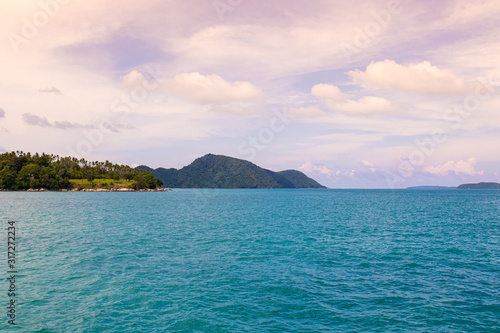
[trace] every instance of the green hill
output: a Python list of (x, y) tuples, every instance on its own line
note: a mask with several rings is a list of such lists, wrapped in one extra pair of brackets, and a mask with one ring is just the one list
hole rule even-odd
[(288, 181), (292, 183), (295, 188), (318, 188), (318, 185), (323, 188), (325, 188), (326, 187), (322, 186), (314, 180), (306, 176), (306, 175), (299, 171), (295, 170), (287, 170), (283, 171), (277, 173), (286, 178)]
[(146, 166), (139, 166), (138, 169), (150, 171), (153, 175), (163, 181), (164, 186), (175, 188), (326, 188), (301, 172), (294, 170), (288, 170), (280, 172), (274, 172), (260, 167), (248, 161), (220, 155), (208, 154), (197, 159), (187, 166), (180, 169), (166, 169), (164, 168), (152, 169)]
[(161, 181), (153, 176), (150, 172), (135, 169), (129, 166), (109, 162), (89, 161), (72, 157), (62, 157), (51, 154), (34, 154), (19, 151), (0, 154), (0, 190), (37, 190), (42, 189), (51, 190), (90, 189), (103, 189), (128, 188), (137, 190), (142, 189), (157, 189), (162, 185)]

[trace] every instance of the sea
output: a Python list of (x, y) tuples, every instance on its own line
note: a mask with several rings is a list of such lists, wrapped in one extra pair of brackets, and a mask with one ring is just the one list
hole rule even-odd
[[(176, 189), (164, 192), (0, 192), (1, 249), (0, 254), (0, 330), (7, 332), (397, 332), (500, 332), (500, 190), (399, 190)], [(15, 227), (15, 249), (7, 249), (7, 236), (11, 226)], [(12, 299), (15, 305), (14, 321), (8, 316)], [(14, 267), (8, 267), (8, 255), (15, 258)]]

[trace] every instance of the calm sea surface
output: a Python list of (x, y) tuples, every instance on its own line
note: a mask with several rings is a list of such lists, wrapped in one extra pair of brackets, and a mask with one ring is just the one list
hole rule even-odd
[(0, 275), (7, 277), (7, 220), (16, 220), (16, 305), (16, 327), (7, 324), (8, 281), (2, 278), (0, 285), (0, 330), (18, 332), (399, 332), (500, 332), (500, 190), (175, 190), (161, 193), (53, 193), (0, 192), (0, 216), (1, 230)]

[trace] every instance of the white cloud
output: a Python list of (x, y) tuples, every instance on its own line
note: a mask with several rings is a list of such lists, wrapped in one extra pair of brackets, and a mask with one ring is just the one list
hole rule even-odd
[(364, 160), (362, 160), (361, 163), (364, 167), (368, 168), (371, 172), (376, 172), (376, 170), (375, 165), (371, 162)]
[(145, 78), (144, 75), (136, 70), (132, 70), (131, 72), (126, 75), (122, 77), (122, 81), (123, 85), (127, 88), (133, 88), (139, 86), (145, 85), (147, 83)]
[(149, 84), (150, 88), (158, 84), (158, 89), (167, 93), (190, 101), (199, 104), (227, 104), (235, 102), (252, 102), (257, 103), (263, 101), (265, 96), (264, 92), (249, 82), (243, 81), (228, 82), (218, 75), (203, 75), (197, 72), (179, 74), (172, 78), (161, 77), (155, 82), (147, 82), (144, 76), (140, 73), (134, 70), (122, 78), (123, 83), (126, 87), (130, 87)]
[(441, 165), (435, 166), (431, 166), (424, 168), (424, 172), (425, 171), (432, 174), (445, 176), (449, 174), (449, 172), (454, 172), (455, 174), (476, 175), (483, 175), (485, 171), (476, 171), (475, 168), (476, 160), (473, 156), (466, 161), (461, 160), (457, 162), (449, 161)]
[(325, 177), (330, 181), (335, 182), (342, 178), (344, 179), (348, 178), (353, 179), (355, 178), (357, 173), (354, 169), (348, 169), (344, 171), (338, 170), (336, 171), (332, 170), (324, 165), (319, 165), (308, 162), (302, 165), (298, 170), (307, 174), (314, 175), (318, 176), (319, 175), (327, 176)]
[(368, 167), (374, 167), (374, 164), (368, 161), (364, 160), (362, 160), (361, 163), (363, 166)]
[(351, 178), (355, 178), (356, 174), (356, 171), (354, 169), (350, 169), (352, 170), (341, 172), (343, 171), (338, 170), (335, 172), (335, 176), (338, 177), (344, 177)]
[(330, 101), (326, 101), (328, 106), (333, 110), (348, 114), (365, 114), (388, 113), (393, 112), (394, 108), (389, 101), (383, 98), (372, 96), (365, 96), (356, 101), (357, 100), (348, 100), (344, 103), (331, 103)]
[(163, 88), (187, 99), (203, 104), (224, 104), (237, 101), (244, 102), (256, 102), (260, 101), (264, 98), (264, 94), (262, 90), (245, 81), (228, 82), (217, 75), (211, 75), (205, 76), (195, 72), (176, 75), (173, 79), (162, 81)]
[[(293, 73), (294, 75), (303, 73), (304, 69), (316, 71), (327, 68), (331, 63), (341, 63), (345, 61), (340, 49), (336, 47), (324, 47), (328, 45), (337, 45), (343, 40), (352, 38), (352, 31), (349, 23), (338, 21), (332, 25), (331, 18), (320, 20), (315, 15), (315, 28), (310, 28), (310, 21), (297, 16), (292, 26), (281, 26), (273, 23), (264, 26), (249, 24), (227, 25), (215, 25), (201, 30), (186, 38), (178, 38), (172, 43), (174, 52), (193, 63), (203, 70), (207, 68), (219, 68), (226, 73), (230, 74), (227, 68), (246, 71), (250, 75), (260, 74), (276, 77)], [(181, 62), (182, 70), (192, 68), (192, 64), (185, 62)], [(332, 29), (335, 25), (338, 29)]]
[(364, 115), (393, 112), (394, 108), (390, 102), (383, 98), (372, 96), (365, 96), (357, 100), (350, 99), (348, 95), (341, 92), (339, 88), (335, 86), (327, 84), (316, 84), (311, 90), (312, 95), (324, 101), (326, 106), (331, 110), (347, 114), (359, 115), (364, 114)]
[(311, 90), (311, 94), (316, 97), (322, 99), (329, 100), (337, 102), (343, 102), (347, 100), (347, 98), (345, 94), (341, 92), (341, 91), (338, 87), (328, 84), (316, 84)]
[(372, 62), (367, 66), (365, 72), (357, 70), (346, 72), (351, 77), (355, 83), (365, 86), (379, 88), (388, 88), (392, 89), (425, 94), (460, 94), (466, 91), (465, 81), (461, 78), (456, 76), (451, 70), (443, 69), (433, 66), (427, 61), (406, 66), (396, 63), (395, 61), (387, 59), (379, 62)]
[(313, 165), (312, 163), (308, 162), (302, 165), (302, 166), (297, 169), (305, 173), (319, 173), (325, 175), (329, 178), (333, 177), (334, 172), (325, 166), (323, 165)]

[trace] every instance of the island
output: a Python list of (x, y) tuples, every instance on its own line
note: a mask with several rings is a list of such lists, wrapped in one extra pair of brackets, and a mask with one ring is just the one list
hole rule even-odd
[(163, 183), (149, 172), (144, 170), (136, 169), (126, 165), (116, 164), (109, 162), (89, 161), (72, 157), (62, 157), (50, 154), (34, 154), (17, 151), (13, 152), (0, 154), (0, 190), (53, 191), (164, 191), (169, 190), (162, 187)]
[(414, 190), (433, 190), (450, 189), (456, 189), (456, 187), (441, 186), (425, 185), (423, 186), (419, 186), (407, 187), (407, 189)]
[(164, 168), (153, 169), (144, 165), (137, 167), (137, 169), (150, 172), (154, 176), (161, 180), (166, 187), (173, 188), (279, 188), (296, 189), (300, 188), (321, 189), (327, 188), (299, 171), (295, 170), (288, 170), (276, 172), (262, 168), (248, 161), (222, 155), (208, 154), (195, 160), (190, 164), (178, 170), (173, 168), (168, 169)]
[(478, 183), (464, 184), (458, 186), (457, 188), (460, 189), (500, 189), (500, 183), (490, 182), (482, 182)]
[(408, 187), (405, 189), (414, 190), (440, 190), (445, 189), (449, 190), (454, 189), (500, 189), (500, 185), (499, 183), (491, 182), (479, 182), (481, 183), (475, 183), (465, 184), (459, 185), (458, 187), (438, 186), (432, 185), (420, 186)]

